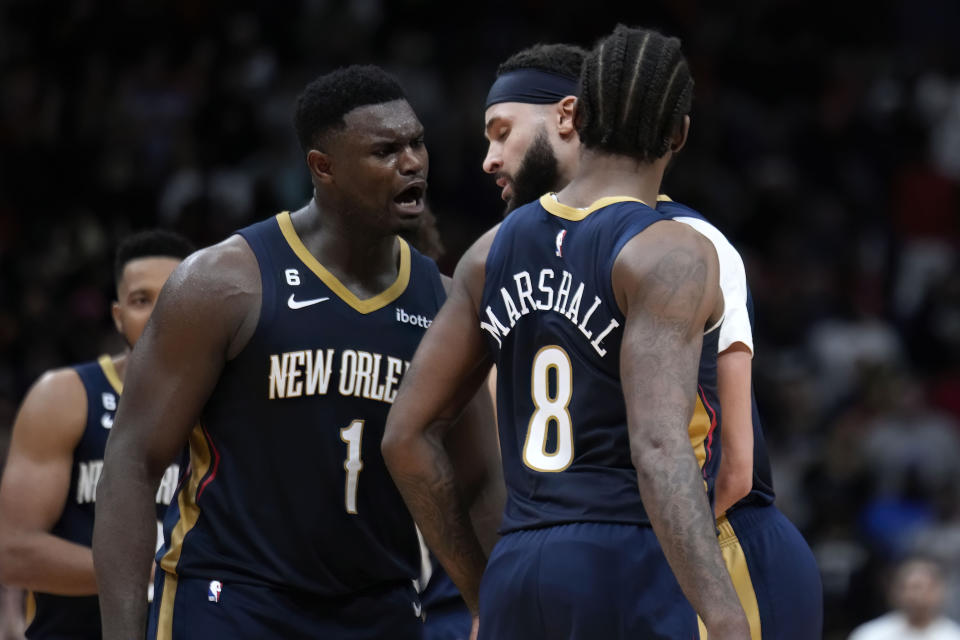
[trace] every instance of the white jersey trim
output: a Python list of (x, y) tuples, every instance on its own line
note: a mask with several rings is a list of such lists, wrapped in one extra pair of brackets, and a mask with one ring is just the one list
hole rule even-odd
[(693, 228), (709, 239), (714, 246), (718, 256), (720, 285), (724, 301), (724, 311), (717, 352), (722, 352), (739, 341), (748, 347), (752, 356), (754, 348), (753, 339), (746, 302), (747, 298), (747, 291), (745, 269), (742, 258), (734, 247), (718, 229), (708, 222), (694, 217), (681, 216), (673, 219)]

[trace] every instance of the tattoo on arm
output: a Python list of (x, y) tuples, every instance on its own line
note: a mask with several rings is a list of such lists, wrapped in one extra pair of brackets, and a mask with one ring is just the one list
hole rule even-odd
[(711, 270), (704, 257), (691, 250), (676, 248), (667, 252), (639, 278), (633, 299), (629, 299), (626, 330), (622, 347), (621, 369), (627, 401), (632, 453), (642, 500), (659, 541), (684, 593), (706, 622), (740, 606), (719, 550), (712, 511), (709, 506), (703, 480), (689, 439), (688, 428), (695, 400), (708, 280)]
[(405, 501), (429, 546), (437, 556), (458, 588), (471, 611), (476, 613), (478, 609), (479, 585), (486, 559), (456, 485), (454, 470), (438, 434), (434, 431), (419, 439), (411, 449), (410, 465), (406, 470), (394, 465), (391, 471)]

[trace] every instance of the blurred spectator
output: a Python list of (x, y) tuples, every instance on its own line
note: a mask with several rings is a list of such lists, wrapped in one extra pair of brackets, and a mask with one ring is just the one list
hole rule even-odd
[(917, 556), (906, 560), (896, 570), (890, 590), (890, 600), (893, 611), (860, 626), (849, 636), (849, 640), (960, 640), (960, 626), (941, 614), (944, 597), (944, 576), (938, 563), (930, 559)]

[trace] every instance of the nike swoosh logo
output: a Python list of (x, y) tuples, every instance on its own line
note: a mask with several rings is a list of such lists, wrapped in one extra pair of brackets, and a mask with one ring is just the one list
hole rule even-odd
[(294, 294), (291, 294), (287, 302), (289, 309), (300, 309), (306, 307), (325, 301), (329, 300), (329, 297), (325, 297), (314, 299), (298, 301), (294, 299)]

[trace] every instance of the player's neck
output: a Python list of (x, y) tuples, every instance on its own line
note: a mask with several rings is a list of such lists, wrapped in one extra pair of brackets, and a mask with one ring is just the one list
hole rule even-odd
[(645, 163), (627, 156), (593, 152), (588, 149), (582, 149), (578, 170), (574, 180), (558, 194), (558, 199), (564, 204), (575, 207), (586, 207), (602, 197), (623, 196), (636, 198), (651, 206), (655, 205), (663, 175), (663, 167), (661, 162)]
[[(291, 215), (294, 228), (304, 245), (311, 254), (350, 289), (352, 284), (376, 292), (392, 283), (398, 272), (398, 243), (396, 234), (381, 234), (363, 231), (344, 223), (341, 216), (324, 215), (315, 199), (309, 205)], [(360, 295), (363, 291), (354, 291)]]

